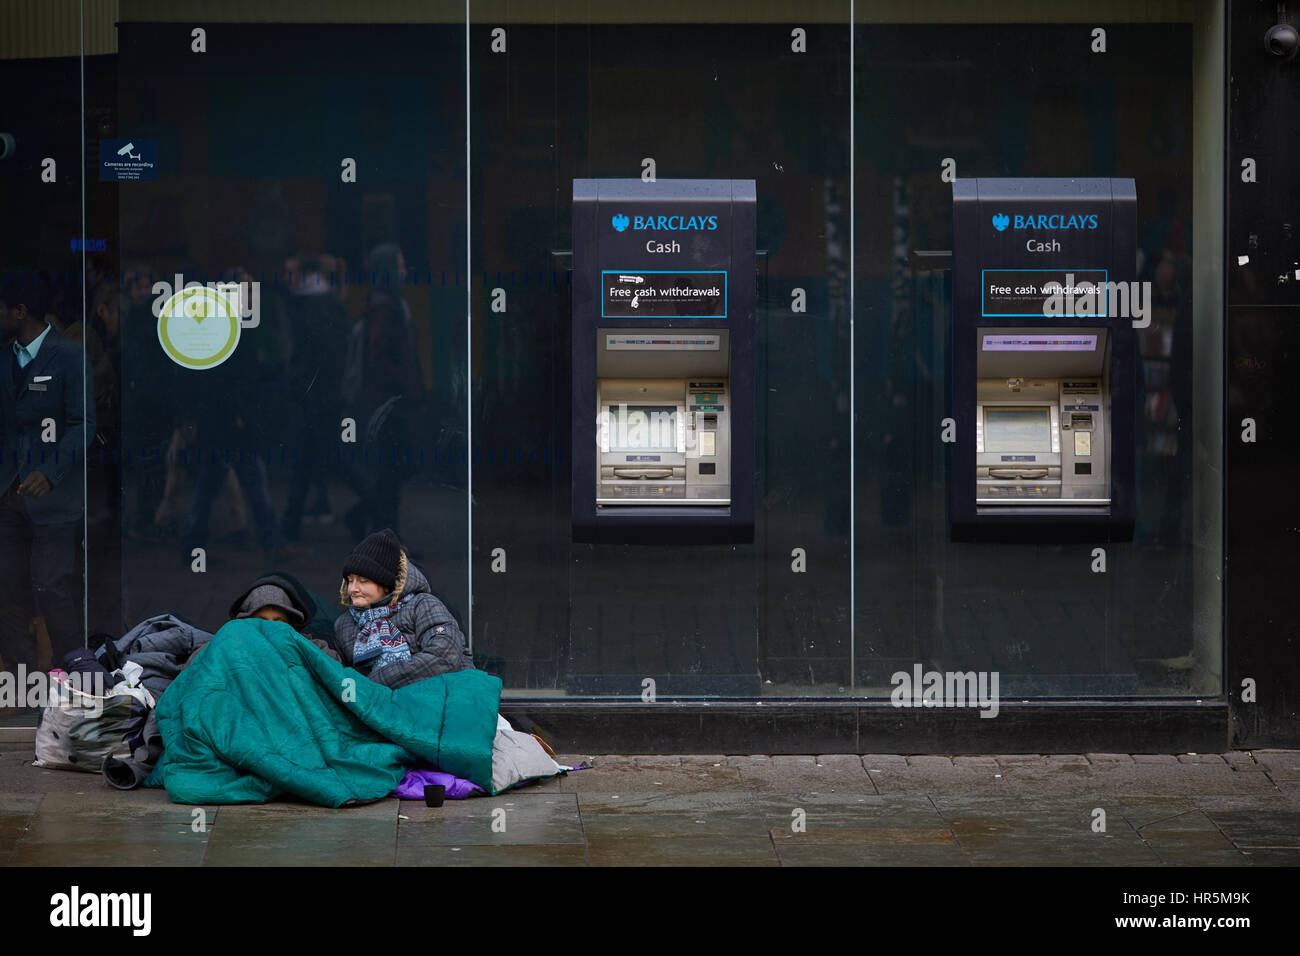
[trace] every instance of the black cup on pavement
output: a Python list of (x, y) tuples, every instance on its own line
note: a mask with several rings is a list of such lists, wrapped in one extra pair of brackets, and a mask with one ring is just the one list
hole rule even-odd
[(441, 785), (426, 785), (424, 788), (425, 803), (427, 807), (441, 807), (444, 802), (446, 790), (445, 786)]

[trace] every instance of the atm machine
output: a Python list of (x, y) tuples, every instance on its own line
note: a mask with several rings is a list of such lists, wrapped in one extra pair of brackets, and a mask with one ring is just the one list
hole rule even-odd
[(1132, 179), (968, 179), (954, 181), (953, 304), (950, 405), (957, 440), (949, 446), (949, 517), (953, 540), (1132, 540), (1135, 505), (1136, 348), (1131, 293), (1136, 268), (1135, 187)]
[(576, 542), (676, 544), (752, 542), (755, 472), (754, 416), (755, 188), (754, 180), (700, 180), (578, 179), (573, 186), (572, 389), (572, 530)]

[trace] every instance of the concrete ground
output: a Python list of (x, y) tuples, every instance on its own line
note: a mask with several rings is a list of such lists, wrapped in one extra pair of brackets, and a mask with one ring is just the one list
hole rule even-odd
[(499, 796), (447, 802), (441, 809), (393, 799), (336, 811), (296, 802), (201, 808), (171, 803), (163, 790), (117, 791), (96, 775), (32, 768), (29, 744), (0, 743), (0, 865), (375, 866), (833, 865), (854, 866), (1300, 866), (1300, 751), (1267, 751), (1172, 755), (826, 756), (560, 756), (561, 763), (591, 763), (590, 768)]

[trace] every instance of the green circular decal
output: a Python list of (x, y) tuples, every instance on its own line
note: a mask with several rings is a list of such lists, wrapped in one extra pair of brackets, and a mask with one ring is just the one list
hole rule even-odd
[(159, 317), (158, 338), (165, 352), (177, 364), (190, 369), (209, 369), (221, 364), (233, 354), (239, 342), (241, 323), (238, 309), (226, 295), (208, 287), (190, 287), (178, 291), (163, 304)]

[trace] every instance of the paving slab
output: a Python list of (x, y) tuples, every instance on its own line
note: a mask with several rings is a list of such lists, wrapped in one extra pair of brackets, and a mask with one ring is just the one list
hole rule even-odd
[[(1080, 795), (1085, 802), (1095, 799), (1110, 815), (1123, 816), (1135, 830), (1199, 811), (1192, 797), (1176, 796), (1148, 795), (1144, 796), (1105, 794)], [(1212, 827), (1212, 823), (1202, 814), (1204, 821)]]
[(1261, 771), (1265, 770), (1254, 758), (1252, 753), (1247, 751), (1233, 751), (1222, 754), (1224, 761), (1235, 769), (1242, 771)]
[(907, 844), (930, 838), (941, 841), (947, 828), (930, 800), (924, 796), (896, 795), (883, 796), (844, 791), (833, 793), (782, 794), (758, 791), (744, 812), (758, 812), (758, 822), (766, 827), (775, 844), (837, 845), (872, 840), (881, 844)]
[(0, 812), (0, 867), (8, 862), (24, 831), (29, 819), (29, 815), (7, 815)]
[(1143, 821), (1143, 815), (1123, 811), (1121, 815), (1145, 837), (1149, 833), (1160, 833), (1168, 835), (1174, 833), (1218, 833), (1222, 832), (1203, 810), (1193, 808), (1188, 810)]
[(376, 801), (335, 808), (323, 807), (306, 800), (283, 798), (264, 803), (226, 805), (219, 808), (227, 821), (259, 821), (281, 819), (299, 821), (309, 818), (340, 820), (358, 820), (365, 819), (395, 822), (397, 813), (402, 801), (387, 797)]
[[(532, 781), (512, 788), (507, 792), (513, 795), (525, 796), (532, 794), (558, 793), (563, 792), (562, 781), (567, 774), (560, 774), (550, 778)], [(475, 797), (469, 799), (479, 799), (482, 797)]]
[(1300, 782), (1279, 781), (1275, 783), (1280, 794), (1289, 800), (1296, 802), (1300, 802)]
[(1275, 783), (1300, 783), (1300, 766), (1293, 766), (1286, 763), (1282, 765), (1272, 760), (1264, 761), (1265, 771)]
[(743, 786), (747, 789), (761, 791), (822, 791), (831, 792), (846, 791), (876, 793), (876, 787), (859, 758), (852, 755), (828, 755), (824, 757), (802, 756), (775, 756), (769, 761), (746, 761), (737, 765)]
[[(109, 793), (90, 792), (54, 792), (45, 794), (39, 805), (37, 816), (42, 819), (60, 817), (72, 822), (83, 821), (90, 824), (127, 819), (161, 824), (189, 826), (200, 820), (205, 826), (215, 825), (218, 814), (223, 808), (216, 805), (199, 806), (173, 803), (165, 791), (157, 790), (116, 791), (111, 788)], [(196, 817), (195, 810), (202, 810), (202, 817)]]
[(1230, 810), (1208, 809), (1204, 812), (1224, 834), (1239, 848), (1300, 848), (1300, 810), (1288, 806), (1280, 809), (1254, 808), (1247, 810)]
[(8, 861), (11, 866), (107, 867), (164, 866), (168, 867), (197, 866), (202, 863), (206, 842), (178, 835), (175, 839), (134, 839), (130, 843), (116, 842), (35, 843), (24, 840), (18, 843)]
[(203, 862), (204, 866), (391, 866), (395, 859), (397, 823), (395, 811), (392, 819), (343, 819), (316, 814), (268, 814), (261, 817), (223, 818), (220, 825), (211, 829)]
[(1089, 761), (1083, 755), (1061, 754), (1044, 755), (1043, 763), (1050, 768), (1063, 768), (1069, 766), (1089, 766)]
[(961, 767), (980, 768), (992, 771), (997, 773), (998, 765), (996, 758), (989, 756), (954, 756), (951, 761), (955, 767)]
[(33, 756), (30, 749), (22, 752), (0, 751), (0, 792), (22, 792), (81, 791), (98, 790), (104, 792), (116, 792), (100, 774), (36, 767), (32, 765)]
[(699, 764), (713, 766), (725, 766), (728, 759), (726, 755), (682, 755), (681, 760), (683, 765)]
[[(579, 793), (578, 802), (584, 831), (589, 841), (596, 836), (607, 837), (620, 834), (669, 837), (728, 836), (757, 836), (768, 841), (768, 809), (753, 794), (737, 791), (713, 792), (671, 792)], [(783, 807), (786, 821), (790, 820), (789, 809)]]
[(557, 793), (538, 798), (520, 799), (506, 795), (490, 798), (446, 802), (440, 809), (404, 801), (401, 812), (397, 834), (398, 846), (415, 849), (441, 846), (508, 845), (583, 845), (583, 831), (576, 794)]
[(210, 831), (194, 831), (189, 814), (183, 818), (163, 807), (121, 807), (119, 813), (107, 813), (101, 803), (90, 812), (79, 811), (87, 799), (85, 795), (53, 793), (44, 796), (38, 809), (25, 818), (21, 831), (8, 830), (12, 840), (7, 856), (10, 865), (103, 866), (163, 865), (194, 866), (201, 862)]
[(951, 792), (997, 794), (1009, 792), (1006, 780), (1007, 769), (999, 766), (926, 763), (899, 767), (895, 765), (881, 768), (877, 771), (869, 770), (869, 776), (880, 794), (912, 794), (921, 795), (938, 792)]
[(1251, 752), (1258, 763), (1267, 764), (1271, 768), (1289, 767), (1293, 768), (1300, 767), (1300, 750), (1261, 749)]
[(188, 819), (182, 821), (164, 819), (161, 815), (146, 811), (126, 811), (118, 817), (85, 817), (39, 811), (27, 819), (20, 843), (26, 844), (61, 844), (73, 851), (82, 846), (93, 844), (128, 847), (138, 843), (163, 843), (184, 842), (203, 843), (210, 830), (195, 830)]
[(1134, 762), (1132, 756), (1128, 754), (1102, 753), (1089, 753), (1084, 756), (1090, 763), (1097, 764), (1120, 763), (1130, 764)]
[(954, 766), (952, 757), (937, 755), (911, 755), (906, 758), (908, 769), (935, 770), (949, 770)]
[[(1074, 788), (1129, 795), (1143, 794), (1166, 795), (1252, 794), (1263, 795), (1276, 792), (1264, 775), (1237, 772), (1225, 764), (1181, 764), (1175, 759), (1161, 763), (1141, 763), (1135, 754), (1135, 764), (1094, 764), (1082, 769), (1074, 783)], [(1058, 789), (1071, 783), (1062, 773), (1076, 769), (1067, 766), (1055, 768), (1055, 782), (1048, 776), (1019, 771), (1015, 779), (1029, 790), (1036, 783)]]
[(1276, 867), (1300, 867), (1300, 849), (1282, 848), (1249, 848), (1242, 851), (1252, 865)]
[(917, 828), (887, 827), (863, 829), (814, 827), (810, 830), (792, 831), (777, 829), (770, 830), (770, 834), (778, 849), (788, 845), (874, 845), (891, 846), (930, 845), (942, 846), (957, 845), (952, 830), (946, 827), (932, 828)]
[(27, 815), (35, 812), (46, 794), (40, 792), (28, 793), (10, 793), (0, 792), (0, 814), (10, 815), (17, 814)]
[(1107, 831), (1093, 832), (1092, 800), (1086, 797), (1072, 798), (1032, 799), (935, 796), (934, 803), (962, 847), (976, 865), (1092, 865), (1105, 866), (1157, 865), (1161, 860), (1122, 817), (1107, 816)]
[(779, 866), (780, 862), (771, 840), (765, 834), (728, 836), (678, 836), (666, 837), (638, 834), (624, 834), (616, 837), (598, 833), (588, 836), (588, 857), (592, 866)]
[(888, 754), (866, 754), (861, 757), (864, 766), (869, 773), (894, 767), (907, 767), (907, 759), (904, 755)]
[(397, 853), (397, 866), (470, 867), (524, 867), (587, 866), (587, 851), (585, 845), (505, 845), (419, 846), (399, 842)]
[(657, 770), (667, 769), (678, 770), (682, 769), (682, 757), (666, 755), (643, 755), (633, 757), (633, 765), (638, 768)]
[(666, 792), (705, 792), (722, 789), (741, 789), (742, 783), (740, 773), (735, 767), (727, 766), (715, 768), (710, 765), (697, 765), (655, 768), (623, 767), (612, 769), (602, 769), (599, 764), (595, 768), (569, 774), (561, 777), (560, 792), (571, 793), (631, 791), (662, 788)]
[(1156, 854), (1163, 864), (1179, 866), (1252, 866), (1252, 860), (1216, 829), (1208, 831), (1168, 830), (1149, 828), (1141, 832), (1142, 838)]

